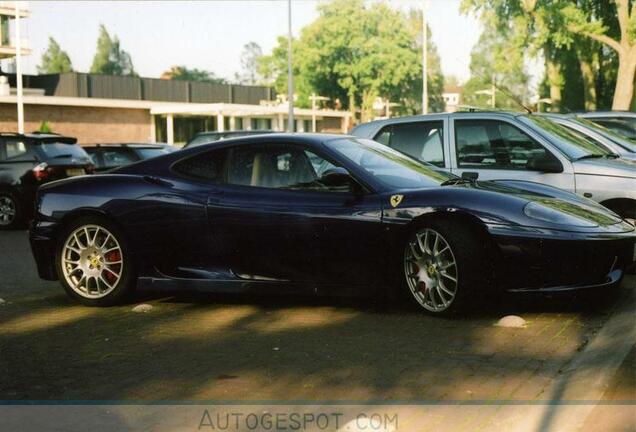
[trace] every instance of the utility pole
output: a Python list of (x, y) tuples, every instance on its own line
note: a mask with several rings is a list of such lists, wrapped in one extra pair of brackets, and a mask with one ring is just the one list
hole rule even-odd
[(289, 107), (288, 118), (288, 132), (292, 133), (295, 129), (294, 112), (294, 88), (292, 68), (292, 13), (291, 0), (288, 0), (288, 103)]
[(17, 1), (15, 3), (15, 19), (16, 29), (15, 33), (16, 41), (16, 70), (17, 104), (18, 133), (23, 134), (24, 132), (24, 114), (23, 99), (22, 76), (21, 53), (20, 19), (20, 13), (19, 6), (21, 2)]
[(422, 114), (428, 114), (428, 75), (427, 77), (428, 61), (427, 47), (428, 41), (427, 29), (426, 10), (426, 3), (424, 0), (422, 3), (422, 78), (423, 82), (422, 101)]
[(496, 105), (496, 97), (495, 99), (496, 93), (495, 75), (494, 72), (492, 76), (491, 91), (491, 107), (494, 109)]

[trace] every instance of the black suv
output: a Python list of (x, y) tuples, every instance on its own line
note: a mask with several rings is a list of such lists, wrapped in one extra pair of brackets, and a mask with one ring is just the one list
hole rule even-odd
[(143, 160), (149, 159), (176, 151), (176, 147), (166, 144), (119, 143), (117, 144), (96, 144), (83, 146), (83, 148), (89, 155), (95, 167), (95, 172), (102, 172)]
[(93, 165), (87, 153), (76, 143), (76, 139), (53, 134), (42, 134), (36, 133), (28, 134), (0, 133), (0, 229), (11, 229), (19, 227), (23, 222), (31, 217), (33, 212), (35, 195), (39, 185), (55, 180), (92, 173)]

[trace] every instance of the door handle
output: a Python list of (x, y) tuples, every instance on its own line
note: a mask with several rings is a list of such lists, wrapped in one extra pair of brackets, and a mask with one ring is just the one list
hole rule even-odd
[(224, 191), (220, 190), (211, 190), (213, 191), (209, 191), (209, 195), (214, 196), (220, 196), (224, 195)]

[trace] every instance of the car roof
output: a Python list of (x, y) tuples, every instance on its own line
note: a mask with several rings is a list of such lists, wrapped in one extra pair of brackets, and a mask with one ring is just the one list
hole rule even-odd
[(197, 133), (195, 136), (207, 136), (222, 135), (245, 134), (270, 134), (276, 132), (268, 129), (255, 129), (253, 130), (245, 130), (223, 131), (224, 132), (218, 131), (205, 131)]
[(522, 112), (490, 110), (473, 110), (469, 111), (463, 111), (414, 115), (409, 116), (395, 117), (387, 119), (377, 120), (361, 124), (355, 127), (358, 131), (369, 128), (374, 129), (387, 125), (420, 121), (435, 120), (441, 120), (448, 117), (470, 118), (484, 115), (491, 115), (495, 118), (500, 118), (504, 117), (511, 118), (521, 116), (527, 114)]
[(98, 143), (92, 144), (82, 145), (82, 147), (87, 148), (108, 147), (121, 148), (132, 148), (155, 149), (162, 149), (170, 145), (169, 144), (159, 143)]
[(598, 118), (607, 117), (623, 117), (636, 118), (636, 113), (631, 111), (623, 111), (618, 110), (614, 111), (590, 111), (586, 112), (576, 113), (577, 116), (584, 117), (589, 117), (593, 118), (598, 117)]
[(32, 140), (41, 141), (46, 143), (51, 142), (59, 142), (71, 144), (75, 144), (78, 140), (76, 138), (53, 133), (44, 133), (36, 132), (23, 134), (11, 132), (0, 132), (0, 138), (8, 137), (28, 140)]

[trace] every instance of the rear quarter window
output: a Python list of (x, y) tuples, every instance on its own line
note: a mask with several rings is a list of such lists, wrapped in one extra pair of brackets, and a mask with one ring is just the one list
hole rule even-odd
[(223, 182), (225, 177), (225, 171), (228, 149), (218, 149), (193, 156), (175, 163), (172, 167), (172, 171), (182, 176), (195, 179), (217, 183)]

